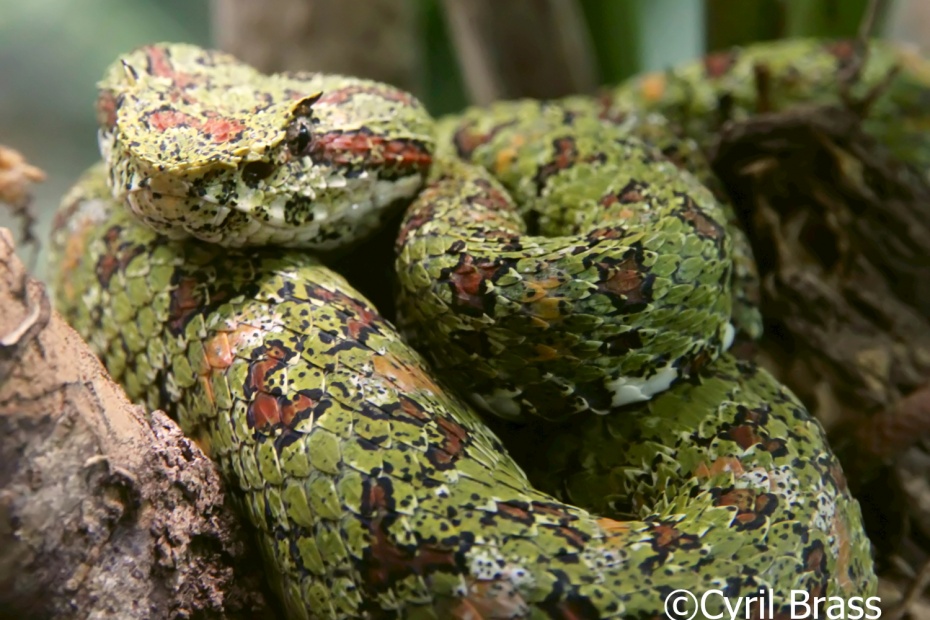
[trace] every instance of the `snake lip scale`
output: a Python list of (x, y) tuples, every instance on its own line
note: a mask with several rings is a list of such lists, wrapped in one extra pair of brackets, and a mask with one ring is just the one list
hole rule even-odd
[[(783, 615), (794, 590), (821, 597), (873, 596), (878, 588), (861, 514), (820, 426), (793, 394), (762, 369), (726, 353), (735, 338), (753, 339), (761, 332), (757, 279), (750, 246), (703, 153), (725, 99), (733, 119), (756, 113), (749, 77), (759, 62), (767, 62), (777, 109), (836, 98), (836, 74), (848, 59), (843, 45), (791, 40), (735, 50), (661, 74), (639, 76), (602, 98), (504, 102), (437, 121), (409, 93), (367, 80), (314, 73), (262, 74), (226, 54), (185, 44), (147, 45), (116, 60), (100, 81), (97, 111), (102, 159), (65, 196), (52, 233), (55, 304), (135, 401), (168, 411), (217, 463), (256, 534), (274, 590), (291, 618), (654, 618), (671, 592), (718, 589), (731, 598), (767, 589)], [(402, 205), (405, 209), (396, 245), (398, 328), (382, 318), (368, 301), (320, 259), (360, 244)], [(912, 97), (930, 82), (925, 64), (876, 42), (862, 80), (875, 84), (891, 65), (905, 67), (865, 124), (874, 134), (898, 136), (917, 119)], [(533, 455), (517, 465), (487, 421), (494, 415), (519, 423)], [(922, 167), (920, 144), (907, 135), (894, 144), (902, 159)]]

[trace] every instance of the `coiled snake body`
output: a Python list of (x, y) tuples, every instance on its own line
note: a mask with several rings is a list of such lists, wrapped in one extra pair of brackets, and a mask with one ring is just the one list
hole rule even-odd
[[(821, 597), (871, 597), (877, 585), (859, 511), (819, 425), (792, 394), (764, 371), (725, 353), (735, 331), (757, 333), (748, 245), (728, 229), (731, 215), (699, 181), (707, 169), (680, 170), (700, 152), (666, 131), (662, 118), (638, 114), (624, 100), (644, 91), (636, 84), (612, 98), (613, 111), (577, 99), (554, 104), (519, 102), (473, 112), (438, 128), (413, 98), (388, 86), (346, 78), (305, 74), (262, 76), (225, 55), (182, 45), (155, 45), (127, 55), (107, 73), (98, 103), (104, 163), (89, 171), (66, 198), (56, 223), (57, 303), (133, 398), (169, 411), (220, 465), (255, 528), (288, 614), (296, 618), (412, 617), (507, 618), (660, 617), (670, 592), (720, 590), (731, 598), (767, 589), (782, 612), (796, 589)], [(398, 239), (401, 326), (414, 344), (428, 354), (440, 378), (363, 297), (304, 248), (329, 251), (366, 235), (396, 203), (412, 200)], [(508, 418), (557, 418), (528, 467), (547, 488), (535, 489), (470, 403)], [(807, 42), (799, 58), (838, 56), (818, 43)]]

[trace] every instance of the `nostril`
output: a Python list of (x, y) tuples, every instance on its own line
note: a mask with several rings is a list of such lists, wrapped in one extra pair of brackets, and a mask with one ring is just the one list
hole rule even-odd
[(245, 183), (250, 186), (254, 186), (260, 181), (268, 177), (274, 170), (274, 165), (269, 162), (263, 161), (250, 162), (244, 165), (242, 171), (242, 177)]

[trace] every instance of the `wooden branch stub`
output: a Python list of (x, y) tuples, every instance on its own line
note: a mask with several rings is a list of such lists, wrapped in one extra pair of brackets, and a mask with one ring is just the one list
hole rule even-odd
[(158, 411), (150, 415), (131, 405), (82, 340), (50, 308), (43, 285), (29, 277), (13, 252), (12, 234), (0, 228), (0, 512), (0, 617), (202, 618), (207, 617), (271, 618), (259, 562), (254, 556), (251, 543), (225, 499), (216, 468), (170, 419)]

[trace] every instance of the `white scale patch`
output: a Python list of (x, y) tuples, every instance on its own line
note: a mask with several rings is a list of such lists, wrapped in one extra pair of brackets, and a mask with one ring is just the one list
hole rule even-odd
[(75, 235), (88, 220), (94, 224), (98, 224), (106, 219), (109, 213), (108, 204), (102, 200), (98, 199), (84, 200), (80, 204), (76, 214), (67, 221), (67, 230)]
[(631, 403), (647, 401), (657, 394), (667, 390), (678, 376), (678, 371), (671, 365), (660, 369), (650, 377), (644, 378), (621, 376), (613, 380), (606, 382), (605, 386), (613, 395), (611, 406), (617, 407)]
[(723, 351), (728, 351), (734, 342), (736, 331), (732, 323), (727, 323), (724, 334), (723, 341)]
[(801, 493), (801, 483), (790, 466), (785, 465), (774, 468), (770, 473), (761, 468), (745, 472), (738, 477), (736, 488), (752, 488), (773, 493), (784, 499), (787, 504), (797, 504), (806, 496), (816, 509), (812, 519), (812, 527), (824, 532), (831, 532), (837, 509), (835, 496), (829, 489), (818, 483), (818, 489), (809, 489), (807, 493)]
[(518, 419), (520, 414), (521, 408), (516, 399), (523, 392), (518, 390), (509, 390), (497, 388), (487, 395), (475, 393), (471, 393), (471, 400), (478, 407), (482, 409), (510, 419)]
[[(678, 376), (678, 371), (671, 365), (660, 369), (651, 376), (646, 378), (620, 376), (613, 380), (606, 382), (605, 386), (613, 395), (611, 403), (612, 407), (617, 407), (628, 404), (650, 400), (654, 396), (668, 389)], [(722, 345), (724, 351), (728, 350), (734, 342), (736, 331), (732, 323), (726, 323)], [(610, 410), (596, 412), (600, 414), (608, 414)]]
[(475, 554), (471, 557), (469, 570), (471, 575), (478, 580), (495, 580), (501, 578), (501, 570), (504, 563), (503, 558), (493, 557), (486, 550)]
[(502, 580), (509, 583), (516, 589), (534, 586), (535, 581), (533, 575), (527, 568), (521, 565), (508, 562), (501, 556), (493, 555), (488, 551), (480, 551), (471, 557), (469, 566), (471, 576), (480, 581), (495, 581)]
[(582, 552), (582, 558), (589, 567), (598, 573), (609, 570), (615, 570), (621, 567), (626, 561), (621, 552), (606, 546), (600, 547), (591, 545), (591, 548), (585, 548)]
[(503, 577), (517, 588), (530, 587), (534, 585), (535, 581), (530, 571), (522, 566), (510, 563), (503, 566), (501, 573)]
[(740, 474), (736, 484), (737, 488), (751, 488), (761, 490), (766, 492), (773, 490), (773, 484), (770, 479), (768, 472), (761, 468), (757, 468)]
[(750, 485), (765, 488), (783, 499), (789, 505), (794, 505), (800, 502), (801, 496), (800, 482), (791, 467), (787, 465), (774, 467), (768, 474), (767, 479), (765, 475), (760, 476), (758, 471), (748, 472), (739, 477), (741, 481)]
[(837, 510), (835, 496), (821, 485), (821, 492), (816, 494), (813, 500), (816, 504), (817, 510), (813, 520), (814, 527), (824, 532), (832, 532)]

